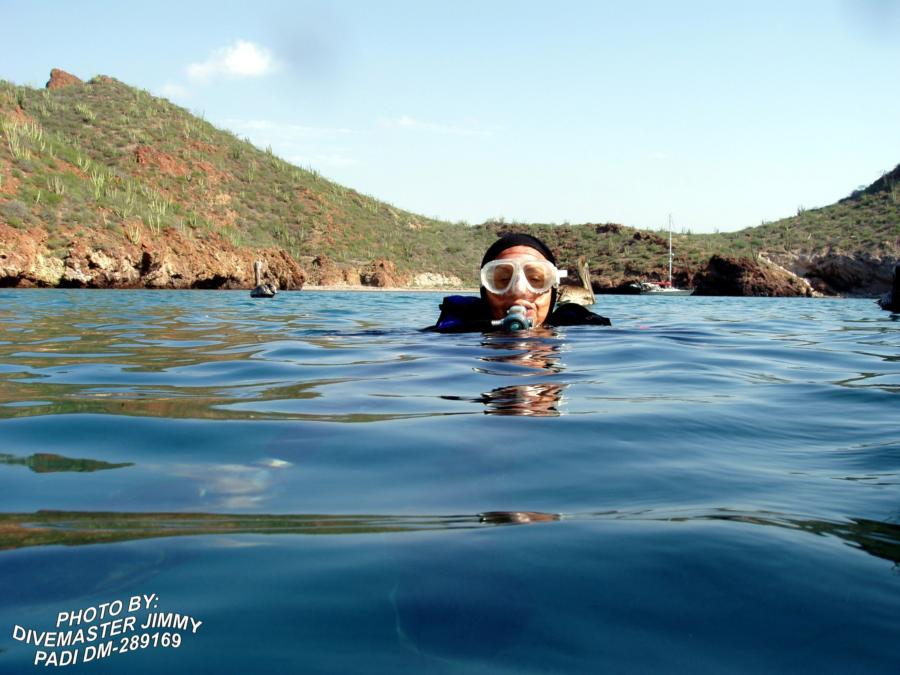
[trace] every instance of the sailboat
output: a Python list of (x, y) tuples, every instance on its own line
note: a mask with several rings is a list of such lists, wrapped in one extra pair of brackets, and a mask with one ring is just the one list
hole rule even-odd
[(672, 240), (672, 218), (670, 213), (668, 220), (669, 241), (668, 264), (669, 262), (668, 281), (657, 282), (645, 281), (631, 285), (642, 295), (681, 296), (687, 296), (693, 294), (693, 289), (680, 289), (675, 287), (672, 280), (673, 261)]

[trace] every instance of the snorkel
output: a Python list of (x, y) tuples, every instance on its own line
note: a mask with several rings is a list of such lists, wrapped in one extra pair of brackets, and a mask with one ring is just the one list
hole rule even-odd
[[(548, 290), (543, 291), (530, 287), (527, 276), (520, 287), (526, 289), (526, 295), (516, 294), (513, 300), (505, 290), (485, 287), (490, 284), (483, 279), (480, 288), (481, 298), (490, 309), (492, 314), (491, 326), (508, 331), (522, 331), (543, 323), (555, 308), (559, 278), (565, 276), (565, 271), (556, 270), (556, 258), (548, 246), (538, 238), (522, 233), (510, 233), (502, 236), (488, 248), (481, 262), (482, 272), (486, 265), (503, 257), (504, 252), (511, 248), (522, 247), (532, 250), (531, 254), (522, 258), (515, 252), (506, 255), (514, 265), (515, 272), (507, 271), (503, 278), (513, 285), (518, 285), (516, 279), (525, 276), (522, 265), (527, 267), (529, 258), (541, 263), (547, 262), (557, 274)], [(527, 315), (527, 307), (534, 307), (535, 302), (540, 306), (533, 318)], [(549, 291), (549, 303), (545, 294)], [(525, 302), (517, 302), (520, 297)], [(511, 307), (506, 305), (512, 301)], [(530, 293), (537, 293), (536, 297)]]
[(509, 332), (515, 332), (527, 330), (533, 327), (533, 323), (531, 319), (527, 317), (525, 308), (520, 305), (514, 305), (509, 308), (506, 315), (503, 319), (495, 320), (491, 322), (492, 326), (498, 327)]

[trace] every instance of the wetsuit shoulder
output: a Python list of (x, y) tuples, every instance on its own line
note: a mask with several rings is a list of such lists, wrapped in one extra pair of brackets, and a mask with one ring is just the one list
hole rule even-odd
[(490, 328), (490, 314), (482, 298), (473, 296), (452, 295), (445, 296), (440, 306), (441, 313), (435, 325), (429, 327), (423, 330), (439, 332), (467, 332), (482, 331)]
[(546, 324), (552, 326), (593, 325), (610, 326), (612, 321), (608, 318), (590, 311), (583, 306), (575, 303), (567, 302), (559, 305), (551, 314)]

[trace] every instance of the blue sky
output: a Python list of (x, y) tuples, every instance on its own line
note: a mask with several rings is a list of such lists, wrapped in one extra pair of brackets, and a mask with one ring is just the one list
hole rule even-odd
[(86, 79), (102, 73), (163, 96), (285, 158), (361, 191), (425, 215), (474, 223), (497, 217), (534, 222), (618, 222), (638, 227), (662, 227), (671, 212), (677, 226), (697, 232), (738, 229), (831, 203), (900, 162), (900, 0), (795, 0), (791, 2), (575, 2), (386, 0), (378, 2), (89, 2), (0, 0), (1, 79), (42, 87), (55, 66)]

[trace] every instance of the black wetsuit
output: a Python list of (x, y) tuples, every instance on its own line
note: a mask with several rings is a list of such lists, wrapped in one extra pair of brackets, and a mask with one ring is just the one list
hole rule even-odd
[(880, 306), (884, 309), (896, 313), (900, 313), (900, 265), (897, 265), (894, 270), (892, 290), (887, 293), (878, 301)]
[[(429, 327), (423, 330), (447, 333), (455, 333), (497, 330), (492, 324), (492, 317), (487, 303), (480, 297), (453, 295), (445, 297), (440, 307), (441, 313), (435, 325)], [(608, 326), (612, 323), (608, 318), (591, 312), (584, 307), (574, 303), (562, 303), (554, 309), (543, 324), (549, 327), (579, 325), (591, 325)]]

